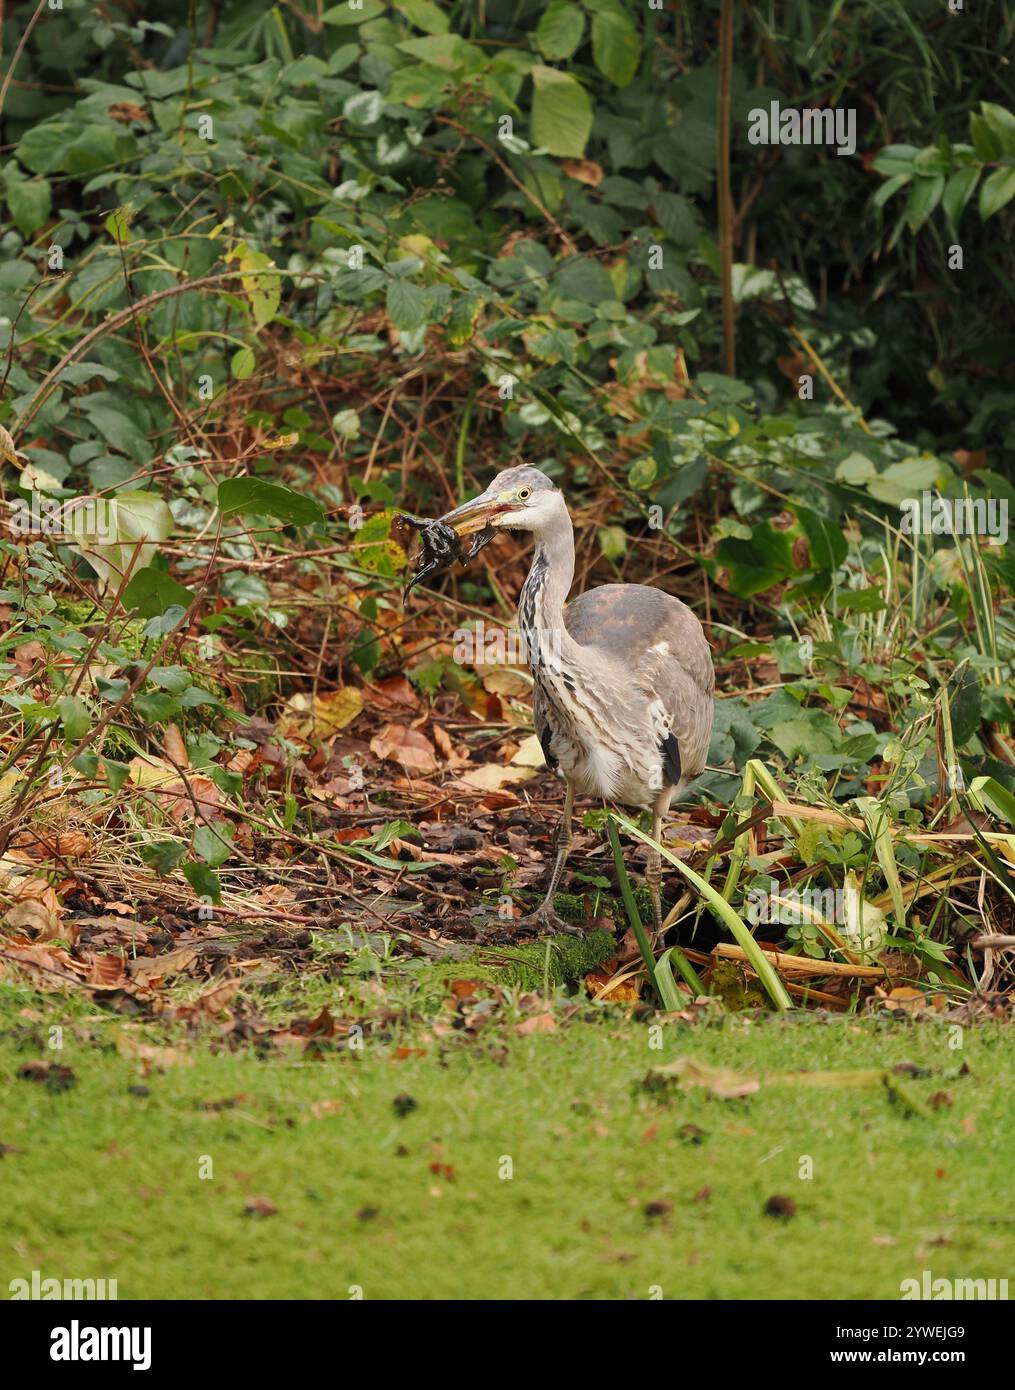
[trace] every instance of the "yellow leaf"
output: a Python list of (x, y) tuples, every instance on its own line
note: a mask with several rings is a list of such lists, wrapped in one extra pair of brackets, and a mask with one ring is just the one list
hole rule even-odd
[(326, 737), (346, 727), (357, 718), (363, 707), (363, 694), (359, 688), (352, 686), (344, 686), (331, 693), (316, 697), (313, 704), (314, 731), (317, 736)]

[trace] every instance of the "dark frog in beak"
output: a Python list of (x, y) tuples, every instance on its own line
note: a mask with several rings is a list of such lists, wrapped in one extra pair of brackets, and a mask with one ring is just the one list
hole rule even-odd
[[(519, 524), (518, 513), (524, 511), (537, 488), (536, 481), (545, 488), (552, 488), (548, 478), (526, 465), (502, 471), (484, 493), (454, 509), (439, 519), (430, 521), (399, 513), (399, 519), (420, 533), (422, 544), (413, 572), (404, 591), (403, 600), (415, 586), (431, 575), (448, 569), (457, 561), (466, 564), (492, 539), (496, 529)], [(462, 541), (469, 536), (474, 537), (469, 548), (463, 549)]]

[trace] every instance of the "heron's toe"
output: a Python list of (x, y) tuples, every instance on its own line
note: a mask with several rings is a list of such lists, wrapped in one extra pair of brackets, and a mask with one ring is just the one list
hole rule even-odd
[(582, 925), (564, 919), (548, 904), (544, 902), (532, 913), (519, 919), (515, 925), (517, 931), (536, 934), (553, 935), (571, 934), (580, 936), (585, 934)]

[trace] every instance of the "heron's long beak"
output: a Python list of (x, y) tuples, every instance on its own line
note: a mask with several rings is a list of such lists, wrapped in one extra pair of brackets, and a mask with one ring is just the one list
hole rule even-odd
[(461, 537), (483, 530), (498, 516), (511, 510), (510, 503), (501, 496), (488, 491), (465, 503), (440, 518), (440, 521), (449, 526)]

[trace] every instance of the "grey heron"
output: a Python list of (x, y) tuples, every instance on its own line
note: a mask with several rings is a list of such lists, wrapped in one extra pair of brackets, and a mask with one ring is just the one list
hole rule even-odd
[[(540, 470), (523, 464), (500, 472), (486, 491), (440, 518), (460, 537), (496, 528), (529, 531), (535, 537), (535, 552), (519, 601), (519, 626), (533, 682), (534, 723), (547, 763), (566, 783), (562, 822), (556, 840), (556, 856), (544, 900), (529, 920), (552, 932), (576, 930), (554, 911), (553, 901), (572, 841), (573, 810), (576, 793), (652, 810), (654, 840), (659, 841), (663, 817), (674, 799), (705, 767), (713, 723), (714, 667), (700, 620), (686, 604), (658, 588), (636, 584), (608, 584), (588, 590), (567, 602), (574, 576), (575, 552), (572, 521), (561, 490)], [(660, 854), (650, 849), (646, 870), (657, 932), (662, 928)]]

